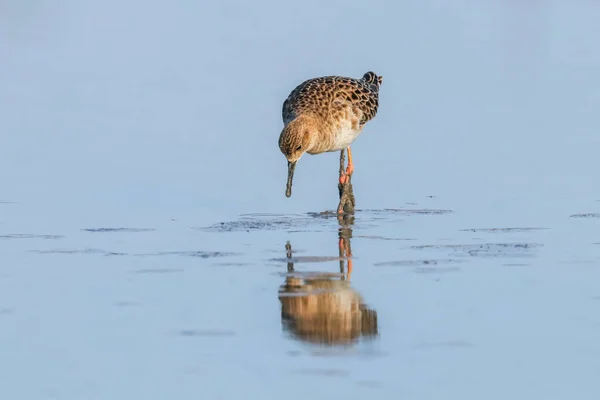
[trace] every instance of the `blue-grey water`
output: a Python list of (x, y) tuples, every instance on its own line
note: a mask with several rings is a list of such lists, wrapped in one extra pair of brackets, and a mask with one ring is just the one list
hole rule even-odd
[[(362, 399), (367, 396), (389, 399), (597, 399), (600, 395), (600, 189), (598, 152), (600, 148), (600, 4), (590, 0), (484, 1), (235, 1), (1, 1), (0, 5), (0, 399)], [(337, 208), (338, 154), (303, 157), (297, 166), (292, 198), (285, 198), (286, 163), (277, 146), (283, 100), (296, 85), (310, 77), (335, 74), (358, 77), (370, 69), (383, 76), (379, 113), (354, 145), (356, 213), (354, 223), (343, 225), (323, 212)], [(340, 257), (340, 235), (352, 256)], [(350, 276), (339, 273), (349, 260), (353, 263)], [(333, 289), (321, 289), (325, 276)]]

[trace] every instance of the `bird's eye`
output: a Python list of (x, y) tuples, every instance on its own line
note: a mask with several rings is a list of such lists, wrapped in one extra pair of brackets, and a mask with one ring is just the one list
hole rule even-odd
[(301, 150), (302, 146), (300, 144), (296, 149), (296, 151)]

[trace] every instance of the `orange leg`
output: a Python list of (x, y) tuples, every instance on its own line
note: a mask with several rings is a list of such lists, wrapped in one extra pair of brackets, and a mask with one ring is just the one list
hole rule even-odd
[(354, 167), (352, 159), (352, 155), (351, 148), (349, 145), (347, 149), (348, 157), (348, 166), (346, 170), (346, 174), (349, 176), (351, 176), (352, 175), (354, 171)]
[(346, 169), (346, 171), (344, 175), (340, 176), (340, 183), (344, 185), (345, 184), (349, 182), (350, 178), (354, 171), (354, 166), (352, 160), (352, 154), (350, 146), (347, 147), (348, 159), (348, 165)]
[[(350, 280), (352, 272), (353, 267), (352, 263), (352, 259), (350, 259), (348, 260), (347, 273), (347, 279)], [(351, 255), (348, 256), (351, 257)]]

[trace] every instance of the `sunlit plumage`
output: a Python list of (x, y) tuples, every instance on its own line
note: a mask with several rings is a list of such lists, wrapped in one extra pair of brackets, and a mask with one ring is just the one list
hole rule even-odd
[(348, 149), (348, 167), (345, 175), (340, 178), (341, 184), (348, 180), (354, 169), (350, 145), (360, 134), (366, 123), (375, 117), (378, 108), (379, 90), (383, 78), (372, 72), (368, 72), (360, 79), (337, 76), (329, 76), (310, 79), (297, 86), (283, 103), (282, 115), (284, 126), (279, 138), (279, 148), (288, 160), (288, 178), (286, 196), (290, 198), (294, 170), (297, 162), (305, 152), (311, 155)]

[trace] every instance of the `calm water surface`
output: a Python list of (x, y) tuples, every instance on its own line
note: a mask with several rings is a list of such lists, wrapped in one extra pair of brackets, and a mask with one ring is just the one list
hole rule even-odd
[[(354, 398), (459, 399), (597, 399), (600, 395), (600, 186), (598, 180), (600, 77), (600, 6), (591, 1), (502, 1), (472, 2), (422, 1), (238, 2), (78, 1), (55, 2), (4, 1), (0, 6), (0, 349), (0, 397), (8, 399), (305, 399)], [(359, 77), (370, 69), (384, 76), (379, 113), (353, 147), (356, 170), (353, 180), (358, 210), (354, 220), (343, 224), (324, 212), (337, 207), (337, 153), (305, 158), (297, 165), (293, 197), (285, 198), (286, 161), (277, 148), (282, 102), (293, 87), (308, 77), (337, 74)]]

